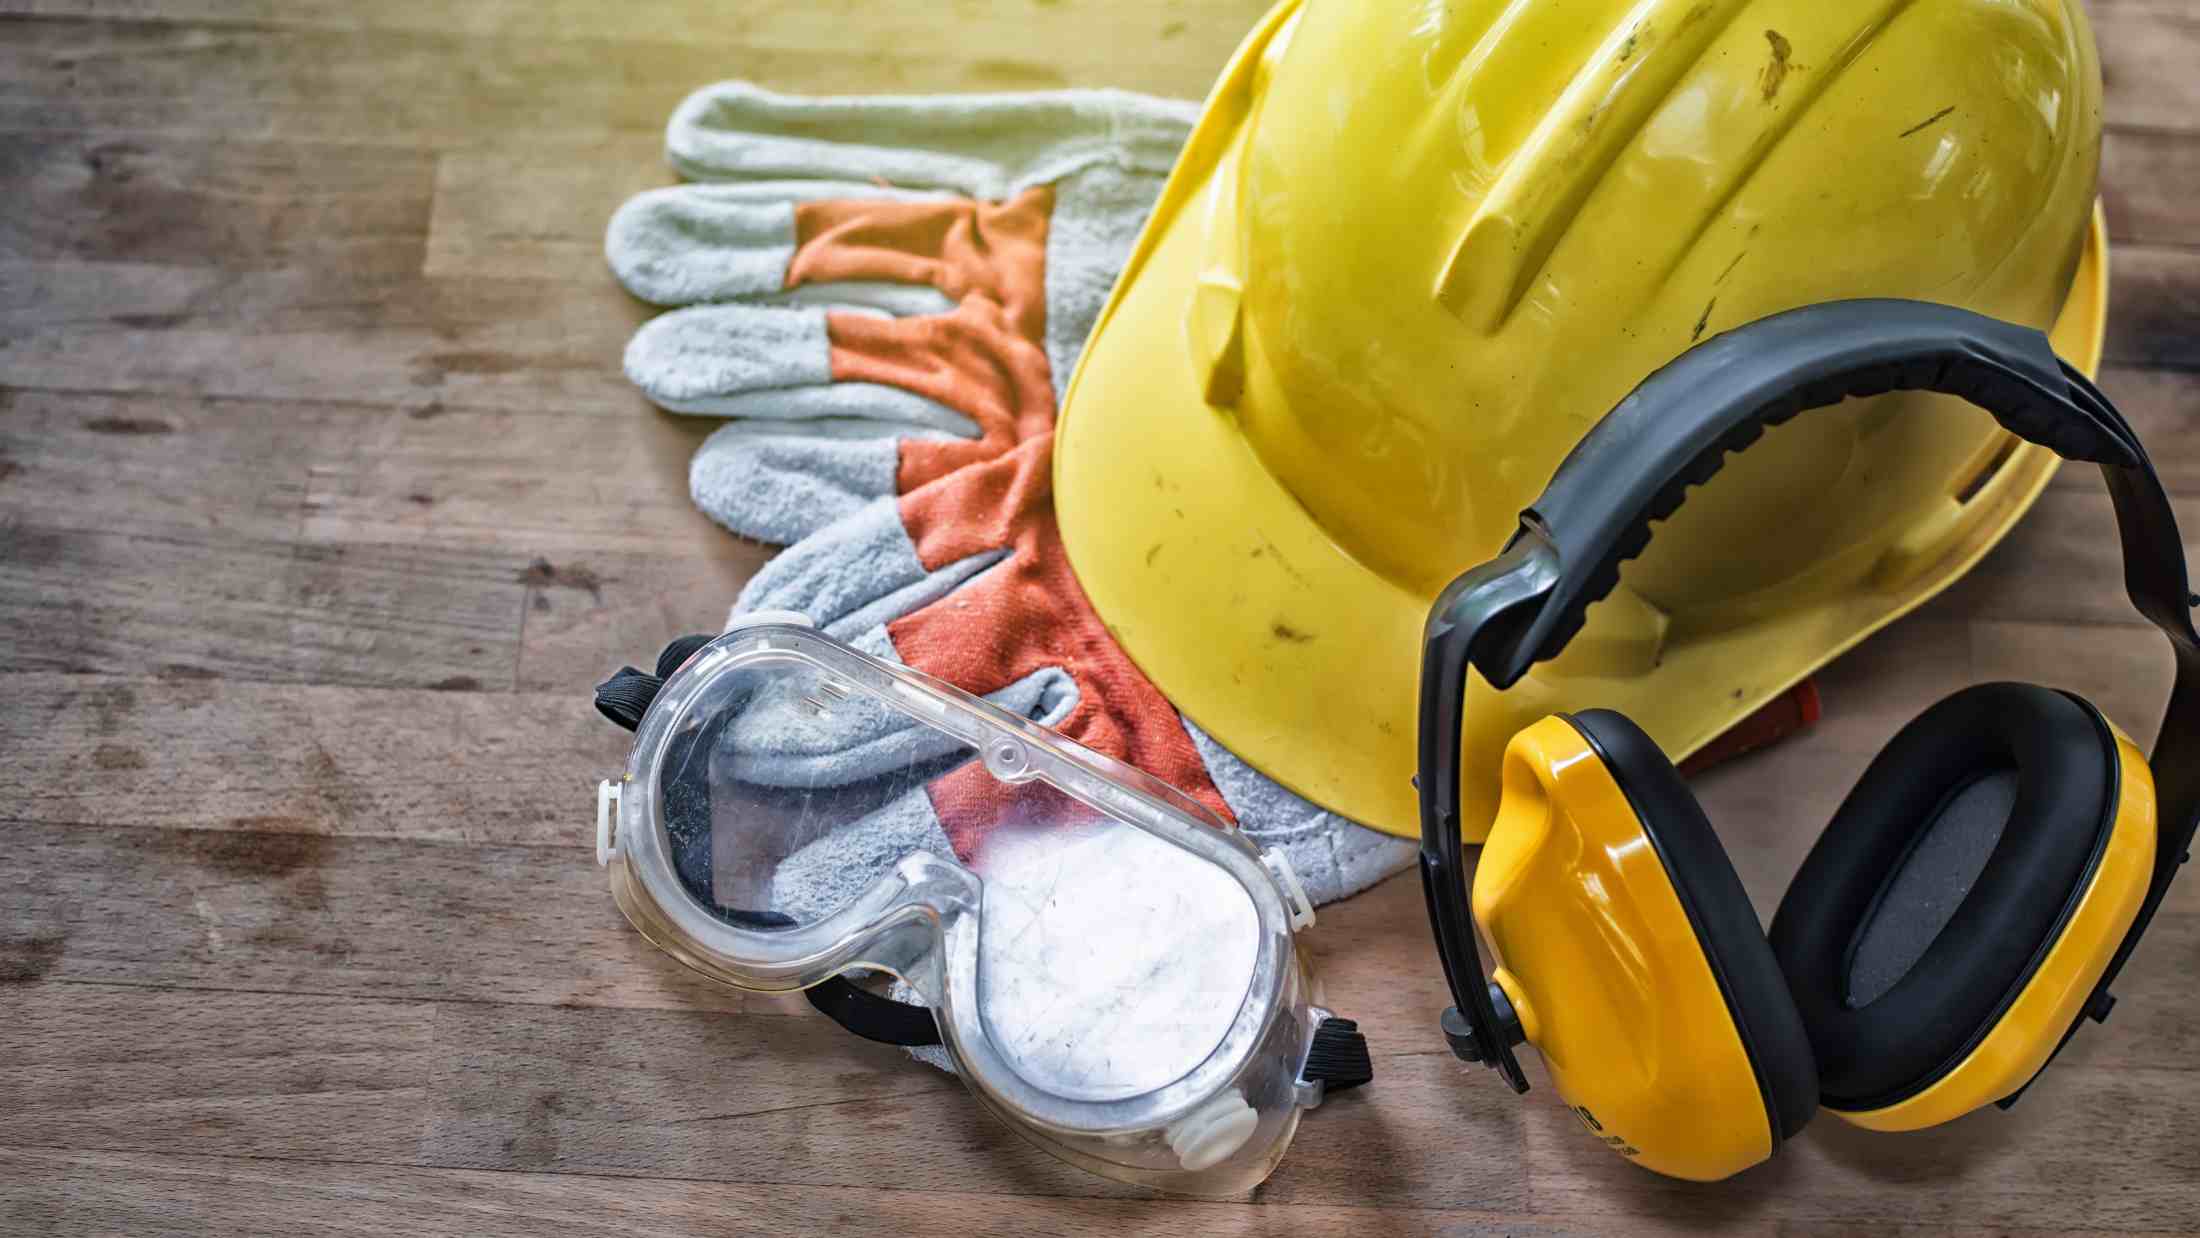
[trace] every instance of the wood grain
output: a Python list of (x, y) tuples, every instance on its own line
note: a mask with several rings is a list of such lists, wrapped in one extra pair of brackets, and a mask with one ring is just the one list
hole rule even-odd
[[(20, 1065), (0, 1087), (0, 1145), (190, 1156), (217, 1135), (227, 1154), (265, 1159), (825, 1188), (924, 1192), (945, 1183), (974, 1196), (1145, 1198), (1139, 1192), (1077, 1172), (1026, 1145), (977, 1110), (950, 1079), (912, 1069), (897, 1052), (821, 1031), (818, 1018), (345, 999), (48, 984), (32, 991), (0, 1041)], [(2146, 1229), (2183, 1190), (2174, 1171), (2193, 1162), (2178, 1133), (2192, 1118), (2184, 1070), (2068, 1063), (2044, 1090), (2008, 1116), (1968, 1119), (1972, 1137), (1875, 1138), (1830, 1120), (1815, 1125), (1777, 1160), (1717, 1189), (1664, 1181), (1634, 1171), (1576, 1133), (1573, 1119), (1557, 1106), (1477, 1103), (1494, 1080), (1469, 1078), (1446, 1054), (1385, 1055), (1385, 1082), (1419, 1099), (1410, 1106), (1342, 1096), (1304, 1131), (1291, 1159), (1254, 1198), (1280, 1207), (1347, 1199), (1362, 1207), (1599, 1214), (1694, 1213), (1699, 1219), (1871, 1223), (1915, 1221)], [(1459, 1148), (1525, 1149), (1526, 1156), (1428, 1157), (1421, 1141), (1449, 1139)], [(2069, 1141), (2073, 1121), (2096, 1137)]]
[[(1388, 1233), (1431, 1235), (2154, 1233), (2198, 1230), (2200, 886), (2180, 886), (2125, 977), (2112, 1023), (2086, 1031), (2019, 1108), (1896, 1139), (1820, 1120), (1774, 1162), (1714, 1188), (1647, 1178), (1578, 1136), (1531, 1055), (1528, 1098), (1448, 1056), (1431, 1029), (1446, 1000), (1410, 876), (1326, 909), (1305, 939), (1334, 1005), (1368, 1030), (1379, 1080), (1311, 1114), (1277, 1176), (1244, 1200), (1164, 1200), (1075, 1172), (1018, 1141), (942, 1074), (832, 1030), (802, 1002), (715, 989), (639, 939), (613, 909), (591, 851), (591, 787), (623, 760), (625, 739), (587, 708), (590, 685), (678, 634), (711, 628), (771, 550), (725, 535), (686, 503), (687, 460), (712, 423), (654, 412), (619, 374), (624, 341), (651, 311), (617, 289), (599, 253), (605, 218), (628, 194), (673, 180), (660, 155), (665, 117), (691, 88), (732, 75), (808, 93), (1116, 86), (1197, 98), (1264, 5), (1259, 0), (886, 4), (858, 0), (473, 0), (0, 0), (0, 688), (0, 1043), (0, 1233)], [(2088, 695), (2143, 741), (2157, 725), (2168, 660), (2123, 602), (2109, 510), (2089, 469), (2067, 468), (2028, 519), (1962, 583), (1825, 670), (1822, 725), (1696, 783), (1760, 912), (1769, 915), (1814, 833), (1888, 734), (1936, 698), (1978, 678), (2038, 679)], [(2109, 89), (2103, 168), (2115, 281), (2105, 386), (2146, 437), (2190, 531), (2200, 515), (2200, 12), (2187, 0), (2098, 0), (2091, 10)]]
[(0, 173), (8, 177), (15, 207), (0, 224), (0, 250), (15, 259), (48, 260), (78, 258), (248, 270), (319, 261), (373, 269), (415, 269), (421, 262), (423, 225), (431, 208), (435, 159), (428, 153), (332, 142), (241, 142), (228, 137), (185, 139), (137, 134), (0, 134)]
[(490, 692), (481, 686), (398, 690), (264, 683), (179, 669), (156, 678), (26, 673), (9, 679), (23, 699), (35, 701), (36, 722), (14, 732), (13, 760), (0, 773), (7, 817), (41, 825), (232, 830), (523, 846), (580, 846), (592, 838), (594, 781), (621, 770), (628, 737), (601, 721), (578, 692)]
[[(1604, 1238), (1615, 1235), (1701, 1233), (1706, 1228), (1681, 1212), (1616, 1216), (1505, 1213), (1474, 1209), (1396, 1209), (1304, 1205), (1285, 1208), (1224, 1202), (983, 1196), (947, 1189), (922, 1192), (792, 1186), (752, 1186), (675, 1180), (392, 1168), (338, 1163), (304, 1177), (282, 1162), (189, 1155), (79, 1152), (0, 1148), (0, 1224), (61, 1238), (83, 1235), (257, 1232), (273, 1217), (310, 1218), (300, 1232), (328, 1238), (439, 1231), (486, 1235), (629, 1236), (750, 1231), (771, 1234), (825, 1232), (853, 1236), (946, 1232), (977, 1238), (1021, 1238), (1035, 1234), (1107, 1233), (1146, 1238), (1283, 1238), (1292, 1234), (1377, 1232), (1402, 1238)], [(1786, 1223), (1730, 1216), (1716, 1225), (1716, 1233), (1787, 1238), (1908, 1238), (1949, 1232), (1937, 1226)], [(2116, 1231), (1998, 1227), (1993, 1233), (2013, 1238), (2052, 1233), (2104, 1238)]]
[[(256, 30), (399, 35), (425, 40), (481, 40), (498, 50), (524, 49), (534, 58), (574, 54), (569, 77), (595, 77), (583, 90), (634, 94), (653, 73), (605, 73), (603, 63), (577, 54), (621, 50), (644, 66), (682, 42), (703, 51), (669, 61), (660, 90), (739, 73), (760, 80), (789, 80), (803, 90), (832, 90), (828, 74), (840, 73), (844, 88), (873, 91), (1037, 89), (1101, 84), (1191, 97), (1202, 94), (1229, 53), (1267, 6), (1257, 0), (1208, 0), (1195, 4), (1140, 0), (1104, 6), (1039, 4), (997, 7), (980, 0), (958, 0), (941, 10), (872, 5), (860, 0), (759, 3), (732, 14), (703, 0), (675, 0), (650, 6), (646, 19), (584, 0), (488, 0), (455, 13), (435, 0), (404, 0), (361, 7), (334, 0), (224, 2), (219, 0), (8, 0), (0, 14), (202, 27), (187, 44), (223, 43)], [(567, 78), (536, 86), (530, 97), (556, 99)], [(501, 83), (492, 79), (470, 92), (495, 97)], [(378, 95), (376, 83), (361, 79), (354, 94)], [(666, 105), (641, 123), (659, 124), (672, 101)]]

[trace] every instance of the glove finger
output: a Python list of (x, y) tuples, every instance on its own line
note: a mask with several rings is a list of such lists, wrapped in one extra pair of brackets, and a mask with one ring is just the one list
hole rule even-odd
[(732, 611), (734, 617), (765, 610), (793, 610), (810, 616), (828, 634), (851, 642), (894, 619), (926, 607), (1006, 557), (1008, 549), (999, 547), (941, 560), (936, 570), (925, 567), (902, 521), (898, 501), (882, 497), (800, 539), (762, 567), (743, 590)]
[(807, 178), (878, 182), (949, 190), (976, 198), (1001, 199), (1028, 185), (1047, 182), (1099, 162), (1165, 174), (1197, 118), (1197, 104), (1109, 90), (921, 96), (806, 97), (776, 94), (745, 82), (723, 82), (697, 90), (676, 109), (666, 131), (668, 159), (689, 180), (715, 181)]
[(1007, 329), (1000, 307), (975, 298), (948, 315), (903, 319), (806, 307), (698, 306), (662, 314), (635, 333), (626, 353), (626, 374), (655, 404), (674, 412), (746, 417), (768, 415), (787, 421), (828, 418), (906, 425), (914, 437), (978, 439), (947, 451), (929, 447), (906, 460), (899, 484), (904, 490), (1044, 434), (1052, 425), (1053, 399), (1047, 360), (1037, 345)]
[[(954, 383), (932, 382), (928, 391), (894, 380), (932, 367), (921, 354), (925, 330), (896, 334), (893, 320), (881, 314), (829, 310), (822, 307), (732, 304), (691, 307), (669, 312), (646, 322), (629, 341), (624, 358), (625, 375), (655, 404), (668, 411), (712, 416), (775, 417), (785, 420), (848, 416), (972, 434), (971, 419), (942, 401), (959, 390)], [(836, 331), (845, 329), (861, 340), (883, 332), (896, 343), (880, 346), (901, 362), (897, 367), (836, 365)], [(835, 385), (860, 387), (863, 391), (829, 395)]]
[(822, 181), (777, 181), (743, 184), (678, 185), (647, 191), (628, 200), (613, 214), (605, 235), (605, 255), (617, 279), (635, 296), (650, 303), (672, 306), (769, 296), (785, 290), (789, 265), (798, 247), (797, 210), (811, 202), (908, 205), (928, 201), (955, 201), (943, 195), (858, 182)]
[(750, 392), (825, 386), (832, 381), (830, 349), (824, 309), (716, 304), (666, 312), (644, 324), (630, 340), (623, 359), (626, 376), (660, 407), (678, 411), (692, 403)]
[[(978, 304), (952, 314), (894, 318), (884, 314), (801, 305), (723, 304), (675, 309), (644, 323), (629, 341), (624, 358), (625, 374), (653, 403), (668, 411), (718, 416), (851, 417), (976, 434), (971, 424), (1020, 428), (1026, 438), (1052, 424), (1044, 357), (1020, 341), (1004, 338), (995, 311)], [(866, 395), (816, 395), (835, 386), (864, 387)], [(1020, 408), (1030, 415), (1019, 421), (1009, 410)]]
[[(734, 421), (713, 434), (690, 461), (691, 498), (706, 515), (740, 536), (783, 546), (794, 543), (896, 491), (901, 446), (906, 440), (954, 437), (951, 432), (857, 418), (838, 418), (796, 422)], [(850, 389), (847, 385), (817, 391), (836, 395)]]
[[(633, 295), (657, 305), (678, 306), (728, 301), (767, 302), (792, 300), (834, 304), (874, 304), (893, 313), (942, 312), (976, 291), (1034, 320), (1040, 310), (1052, 192), (1040, 186), (998, 203), (877, 187), (822, 182), (672, 186), (639, 194), (618, 208), (606, 230), (605, 253), (614, 274)], [(907, 289), (883, 296), (876, 286)]]

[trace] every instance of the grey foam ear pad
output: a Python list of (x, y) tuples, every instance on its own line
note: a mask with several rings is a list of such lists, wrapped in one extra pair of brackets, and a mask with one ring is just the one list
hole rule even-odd
[(1862, 925), (1849, 958), (1847, 1004), (1853, 1008), (1879, 999), (1912, 969), (1967, 896), (2005, 829), (2017, 794), (2016, 770), (2003, 768), (1980, 774), (1948, 794), (1930, 816), (1900, 866), (1888, 879)]
[[(1965, 689), (1933, 706), (1905, 727), (1869, 765), (1798, 871), (1774, 917), (1769, 939), (1816, 1053), (1826, 1105), (1854, 1112), (1883, 1107), (1915, 1094), (1958, 1066), (2022, 989), (2088, 883), (2113, 818), (2120, 773), (2113, 734), (2095, 710), (2061, 693), (2031, 685), (1998, 682)], [(2014, 783), (2005, 812), (1991, 782), (2005, 777)]]
[(1661, 861), (1694, 928), (1758, 1078), (1775, 1145), (1806, 1125), (1819, 1106), (1818, 1074), (1808, 1036), (1744, 888), (1697, 801), (1662, 750), (1624, 714), (1593, 709), (1566, 719), (1591, 743), (1627, 797)]

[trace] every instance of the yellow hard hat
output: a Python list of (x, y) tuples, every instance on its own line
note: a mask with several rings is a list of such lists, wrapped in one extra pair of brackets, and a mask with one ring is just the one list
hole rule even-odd
[[(1059, 518), (1078, 580), (1125, 649), (1187, 717), (1253, 765), (1316, 803), (1391, 833), (1416, 837), (1415, 710), (1422, 625), (1434, 594), (1461, 570), (1496, 553), (1572, 444), (1634, 385), (1696, 340), (1798, 304), (1857, 297), (1926, 298), (2053, 330), (2058, 349), (2089, 372), (2097, 366), (2106, 305), (2105, 236), (2094, 204), (2102, 90), (2092, 34), (2075, 0), (1463, 0), (1436, 3), (1289, 1), (1265, 17), (1224, 73), (1095, 331), (1065, 398), (1055, 468)], [(1629, 713), (1675, 758), (1694, 750), (1829, 659), (1948, 585), (2008, 531), (2048, 481), (2056, 460), (1949, 398), (1892, 394), (1779, 428), (1689, 500), (1562, 656), (1500, 696), (1477, 682), (1469, 693), (1464, 814), (1470, 839), (1484, 833), (1508, 737), (1546, 713), (1596, 704)]]

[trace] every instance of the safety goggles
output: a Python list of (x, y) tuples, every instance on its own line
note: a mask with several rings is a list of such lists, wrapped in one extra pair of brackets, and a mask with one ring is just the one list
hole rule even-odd
[[(1195, 801), (1158, 781), (933, 678), (880, 660), (815, 631), (799, 616), (754, 616), (722, 636), (675, 642), (653, 676), (629, 669), (599, 689), (599, 709), (637, 732), (625, 772), (598, 789), (598, 851), (619, 906), (645, 937), (704, 976), (748, 991), (806, 991), (814, 1005), (867, 1039), (941, 1047), (980, 1101), (1033, 1143), (1098, 1175), (1193, 1194), (1235, 1193), (1263, 1181), (1281, 1158), (1303, 1110), (1369, 1076), (1366, 1050), (1353, 1025), (1314, 1005), (1315, 988), (1293, 936), (1314, 914), (1282, 854), (1262, 851)], [(890, 977), (917, 1005), (879, 993), (876, 977)]]

